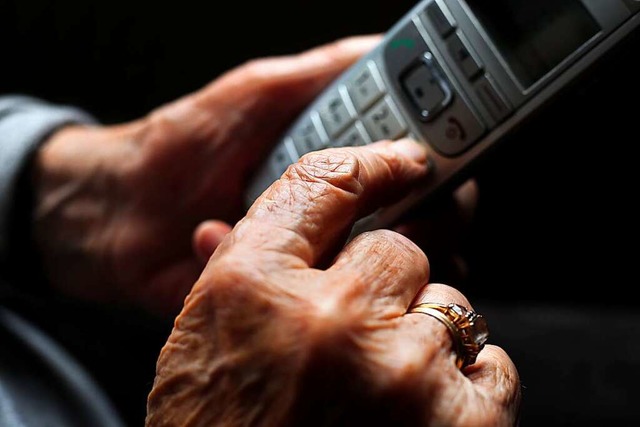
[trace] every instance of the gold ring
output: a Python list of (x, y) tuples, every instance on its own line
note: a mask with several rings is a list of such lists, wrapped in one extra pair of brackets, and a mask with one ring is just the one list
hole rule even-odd
[(484, 317), (464, 307), (457, 304), (421, 303), (409, 308), (408, 313), (420, 313), (434, 317), (446, 326), (450, 333), (453, 341), (453, 345), (456, 353), (456, 364), (459, 369), (473, 364), (488, 338), (489, 334), (487, 323)]

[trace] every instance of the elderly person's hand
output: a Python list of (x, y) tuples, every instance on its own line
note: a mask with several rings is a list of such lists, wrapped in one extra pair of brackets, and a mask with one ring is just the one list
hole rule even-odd
[[(147, 426), (345, 426), (376, 425), (500, 427), (516, 424), (519, 401), (519, 376), (509, 357), (498, 347), (486, 345), (474, 363), (459, 370), (450, 331), (440, 320), (422, 313), (406, 313), (410, 307), (422, 302), (456, 303), (472, 309), (464, 296), (449, 286), (428, 283), (429, 265), (425, 254), (404, 236), (386, 229), (365, 233), (344, 245), (354, 220), (400, 197), (426, 173), (425, 151), (412, 141), (395, 142), (379, 142), (365, 147), (333, 149), (308, 154), (290, 168), (258, 200), (217, 249), (189, 295), (157, 363), (157, 375), (148, 402)], [(205, 239), (208, 231), (200, 230), (195, 240)]]
[(327, 84), (374, 46), (379, 36), (349, 38), (293, 56), (252, 61), (229, 72), (197, 92), (157, 109), (142, 119), (118, 126), (71, 126), (59, 131), (43, 146), (35, 160), (35, 239), (42, 255), (45, 272), (53, 287), (65, 293), (94, 300), (128, 302), (162, 313), (177, 314), (187, 294), (204, 267), (208, 254), (198, 257), (192, 245), (193, 232), (203, 220), (214, 219), (218, 221), (205, 223), (209, 238), (199, 246), (210, 252), (244, 213), (243, 194), (250, 176), (295, 117)]

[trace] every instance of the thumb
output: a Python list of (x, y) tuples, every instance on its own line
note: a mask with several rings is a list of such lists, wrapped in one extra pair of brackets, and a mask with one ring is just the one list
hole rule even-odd
[(214, 220), (210, 220), (202, 223), (197, 227), (193, 234), (193, 248), (196, 255), (203, 265), (205, 265), (227, 234), (231, 231), (232, 227), (228, 224), (222, 221)]
[(512, 360), (502, 348), (494, 345), (486, 345), (479, 355), (475, 364), (466, 368), (465, 373), (467, 377), (473, 384), (478, 392), (487, 398), (485, 410), (492, 408), (498, 413), (505, 414), (511, 421), (505, 420), (504, 425), (514, 425), (513, 420), (518, 420), (520, 416), (521, 398), (520, 380), (518, 371)]

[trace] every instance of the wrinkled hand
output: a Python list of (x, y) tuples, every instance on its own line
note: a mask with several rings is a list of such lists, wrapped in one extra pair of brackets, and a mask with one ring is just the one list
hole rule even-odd
[(308, 154), (292, 167), (259, 198), (217, 249), (192, 290), (157, 363), (157, 375), (148, 402), (147, 426), (353, 426), (357, 425), (510, 427), (516, 423), (519, 401), (519, 376), (508, 356), (499, 348), (487, 344), (474, 364), (460, 371), (456, 366), (448, 329), (432, 317), (417, 313), (405, 314), (412, 302), (454, 302), (470, 308), (468, 300), (456, 290), (444, 285), (428, 284), (429, 266), (426, 256), (416, 245), (398, 233), (386, 230), (363, 233), (343, 247), (354, 220), (401, 196), (426, 173), (424, 150), (411, 141), (376, 143), (365, 147), (334, 149)]
[(296, 56), (257, 60), (231, 71), (201, 90), (152, 112), (147, 117), (119, 126), (93, 127), (68, 127), (56, 133), (41, 149), (35, 161), (35, 239), (41, 251), (46, 274), (54, 287), (68, 294), (103, 301), (132, 302), (162, 313), (176, 313), (205, 264), (193, 253), (192, 236), (195, 228), (205, 219), (219, 220), (205, 223), (208, 239), (199, 244), (210, 252), (243, 214), (242, 195), (249, 176), (293, 119), (335, 77), (373, 47), (379, 37), (360, 37), (340, 41)]

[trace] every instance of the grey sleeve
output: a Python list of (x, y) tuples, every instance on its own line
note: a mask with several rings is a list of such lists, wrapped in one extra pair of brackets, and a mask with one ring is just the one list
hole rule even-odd
[(9, 239), (12, 215), (19, 215), (23, 212), (13, 212), (19, 178), (30, 157), (42, 142), (57, 129), (65, 125), (73, 123), (97, 123), (93, 117), (82, 110), (69, 106), (51, 104), (37, 98), (15, 95), (17, 96), (0, 96), (0, 264), (6, 259), (9, 249)]

